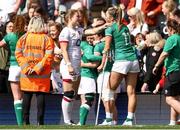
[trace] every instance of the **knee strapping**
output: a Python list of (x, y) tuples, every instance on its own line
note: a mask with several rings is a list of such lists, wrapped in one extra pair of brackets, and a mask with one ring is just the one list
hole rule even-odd
[(102, 94), (102, 99), (105, 101), (114, 100), (115, 93), (116, 92), (110, 89), (105, 89)]
[(93, 93), (87, 93), (86, 95), (85, 93), (86, 104), (90, 106), (91, 107), (93, 103), (94, 99), (94, 95), (96, 94)]
[(63, 96), (68, 98), (73, 99), (74, 95), (75, 97), (75, 92), (73, 91), (68, 91), (64, 92), (64, 95)]

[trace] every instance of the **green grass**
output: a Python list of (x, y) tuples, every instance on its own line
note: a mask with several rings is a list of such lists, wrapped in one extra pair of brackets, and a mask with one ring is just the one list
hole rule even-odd
[(20, 129), (36, 129), (40, 130), (47, 129), (45, 130), (52, 129), (56, 130), (58, 129), (62, 129), (60, 130), (65, 129), (63, 130), (68, 129), (78, 129), (76, 130), (82, 129), (80, 130), (87, 129), (108, 129), (106, 130), (111, 129), (122, 129), (120, 130), (131, 129), (131, 130), (138, 129), (144, 130), (151, 129), (157, 129), (155, 130), (162, 129), (169, 129), (167, 130), (176, 129), (180, 129), (180, 125), (173, 126), (163, 125), (145, 125), (129, 126), (119, 126), (121, 125), (117, 126), (95, 126), (91, 125), (83, 126), (73, 126), (57, 125), (52, 125), (36, 126), (35, 125), (23, 126), (19, 127), (15, 125), (0, 125), (0, 129), (15, 129), (13, 130)]

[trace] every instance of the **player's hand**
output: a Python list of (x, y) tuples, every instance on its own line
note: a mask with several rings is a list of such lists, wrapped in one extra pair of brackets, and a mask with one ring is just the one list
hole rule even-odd
[(70, 75), (75, 75), (75, 73), (74, 68), (70, 65), (68, 65), (68, 71)]
[(156, 75), (158, 70), (157, 66), (156, 68), (155, 66), (152, 71), (153, 74)]
[(98, 65), (98, 69), (97, 67), (98, 72), (102, 72), (103, 70), (104, 65), (103, 67), (102, 63), (99, 67)]

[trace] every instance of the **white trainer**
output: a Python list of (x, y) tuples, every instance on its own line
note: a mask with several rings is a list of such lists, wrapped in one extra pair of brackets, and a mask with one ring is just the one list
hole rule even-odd
[(69, 122), (65, 122), (65, 125), (77, 125), (72, 121), (70, 120)]
[(108, 123), (106, 119), (100, 124), (98, 125), (114, 125), (113, 122), (114, 121), (108, 121)]
[(133, 125), (133, 121), (128, 119), (127, 119), (123, 122), (122, 126), (132, 126)]

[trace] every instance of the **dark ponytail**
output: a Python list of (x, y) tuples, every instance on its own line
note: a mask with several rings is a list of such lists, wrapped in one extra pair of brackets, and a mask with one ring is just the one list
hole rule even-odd
[(174, 33), (180, 34), (180, 25), (176, 20), (170, 19), (169, 21), (168, 19), (167, 26), (167, 27), (172, 29), (176, 32)]

